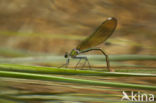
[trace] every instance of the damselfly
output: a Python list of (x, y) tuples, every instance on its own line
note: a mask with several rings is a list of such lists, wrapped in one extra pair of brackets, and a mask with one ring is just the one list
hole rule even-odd
[(117, 25), (117, 19), (113, 17), (111, 17), (109, 18), (105, 21), (97, 28), (93, 34), (92, 34), (80, 43), (76, 48), (72, 49), (70, 53), (65, 53), (64, 57), (67, 58), (66, 64), (62, 65), (64, 66), (68, 66), (69, 62), (71, 58), (78, 59), (80, 60), (78, 62), (75, 67), (76, 69), (78, 65), (83, 58), (85, 61), (83, 65), (84, 68), (85, 65), (87, 61), (90, 69), (90, 67), (91, 67), (87, 57), (82, 57), (78, 56), (79, 54), (95, 50), (95, 51), (99, 51), (104, 55), (106, 59), (107, 68), (109, 71), (113, 71), (112, 70), (110, 67), (109, 58), (107, 54), (101, 49), (100, 48), (96, 48), (94, 47), (102, 43), (110, 37), (114, 31)]

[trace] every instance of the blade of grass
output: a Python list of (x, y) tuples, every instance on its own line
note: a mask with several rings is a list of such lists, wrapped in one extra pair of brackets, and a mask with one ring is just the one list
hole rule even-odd
[(78, 70), (68, 69), (62, 68), (50, 67), (46, 67), (32, 66), (28, 66), (13, 64), (0, 64), (0, 70), (15, 71), (30, 72), (42, 73), (47, 74), (56, 74), (71, 75), (84, 75), (99, 76), (118, 76), (116, 77), (126, 76), (131, 77), (129, 76), (140, 77), (156, 77), (156, 74), (152, 74), (138, 73), (130, 73), (114, 72), (104, 72), (100, 71), (102, 72), (87, 70)]
[[(17, 64), (22, 63), (47, 63), (53, 65), (51, 64), (55, 65), (58, 65), (59, 62), (59, 65), (65, 62), (65, 58), (62, 57), (64, 56), (58, 56), (52, 55), (54, 56), (47, 55), (49, 56), (45, 55), (44, 56), (40, 56), (26, 57), (10, 58), (2, 58), (0, 59), (0, 63), (13, 63)], [(146, 67), (150, 68), (154, 68), (153, 67), (145, 66), (146, 65), (141, 65), (127, 64), (118, 62), (118, 63), (112, 61), (129, 61), (136, 60), (134, 61), (139, 60), (156, 60), (156, 56), (148, 55), (110, 55), (111, 66), (114, 67), (137, 67), (148, 68)], [(105, 61), (105, 57), (100, 55), (84, 55), (88, 57), (90, 61), (94, 64), (100, 64), (104, 65), (106, 64), (102, 61)], [(72, 62), (73, 61), (72, 63), (76, 61), (73, 58)]]
[(62, 82), (71, 83), (80, 84), (89, 85), (104, 86), (112, 87), (125, 88), (137, 89), (150, 90), (154, 91), (156, 90), (156, 86), (143, 85), (133, 84), (124, 83), (112, 82), (97, 81), (89, 80), (81, 79), (67, 78), (58, 76), (44, 75), (38, 74), (26, 73), (16, 72), (0, 71), (0, 77), (7, 77), (14, 78), (25, 79), (29, 79), (42, 80), (49, 81)]
[[(50, 55), (44, 55), (43, 53), (43, 56), (32, 56), (26, 57), (10, 58), (6, 58), (0, 59), (1, 64), (3, 62), (21, 62), (19, 61), (24, 62), (29, 62), (29, 61), (31, 62), (36, 61), (40, 61), (44, 62), (45, 60), (46, 62), (50, 61), (48, 62), (53, 61), (63, 61), (66, 59), (62, 57), (64, 56)], [(132, 61), (136, 60), (134, 61), (139, 60), (150, 60), (154, 61), (156, 60), (156, 56), (152, 55), (130, 55), (126, 54), (128, 55), (124, 54), (126, 55), (109, 55), (109, 60), (112, 61), (130, 61), (134, 60)], [(93, 61), (104, 61), (105, 59), (105, 57), (100, 55), (81, 55), (84, 56), (89, 57), (87, 58)]]
[(2, 97), (8, 99), (19, 101), (25, 101), (25, 102), (34, 100), (37, 101), (45, 101), (43, 102), (48, 101), (52, 100), (51, 101), (50, 103), (58, 103), (56, 102), (60, 103), (62, 101), (60, 100), (73, 101), (79, 101), (79, 100), (87, 102), (97, 102), (102, 101), (100, 102), (105, 101), (109, 102), (120, 101), (116, 99), (117, 100), (108, 99), (111, 97), (107, 97), (107, 99), (103, 97), (89, 97), (75, 96), (61, 95), (62, 96), (58, 95), (60, 96), (54, 95), (38, 95), (24, 96), (12, 96), (4, 95), (0, 95)]

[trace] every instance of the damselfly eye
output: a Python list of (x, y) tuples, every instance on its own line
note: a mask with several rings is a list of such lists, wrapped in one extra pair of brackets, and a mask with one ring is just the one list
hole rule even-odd
[(68, 58), (68, 53), (66, 52), (64, 56), (66, 58)]

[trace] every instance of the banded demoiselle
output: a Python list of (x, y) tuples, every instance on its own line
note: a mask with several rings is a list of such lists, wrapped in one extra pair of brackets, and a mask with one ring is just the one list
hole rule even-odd
[(90, 69), (91, 67), (87, 57), (82, 57), (78, 56), (79, 54), (95, 50), (95, 51), (99, 51), (105, 56), (106, 60), (107, 68), (109, 71), (113, 71), (110, 67), (109, 58), (107, 54), (101, 49), (99, 48), (94, 48), (98, 45), (102, 43), (108, 39), (112, 34), (115, 30), (117, 25), (117, 19), (113, 17), (111, 17), (109, 18), (102, 23), (94, 32), (79, 44), (76, 48), (72, 49), (70, 53), (65, 53), (64, 57), (67, 58), (66, 64), (65, 64), (60, 67), (65, 66), (67, 66), (68, 65), (71, 58), (75, 59), (79, 59), (78, 63), (77, 63), (75, 67), (76, 69), (78, 65), (83, 58), (85, 61), (83, 65), (84, 67), (87, 61)]

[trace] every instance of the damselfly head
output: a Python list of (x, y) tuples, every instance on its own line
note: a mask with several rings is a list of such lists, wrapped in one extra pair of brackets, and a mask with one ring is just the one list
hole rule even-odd
[(69, 55), (68, 52), (65, 52), (65, 53), (64, 57), (67, 58), (68, 58)]

